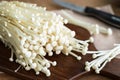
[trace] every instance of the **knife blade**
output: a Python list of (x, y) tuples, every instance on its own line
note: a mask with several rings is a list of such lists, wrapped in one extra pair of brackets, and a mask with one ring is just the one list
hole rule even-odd
[(86, 13), (84, 14), (92, 16), (108, 24), (112, 25), (112, 26), (120, 29), (120, 16), (113, 15), (109, 13), (102, 11), (96, 9), (91, 7), (84, 7), (78, 6), (68, 2), (66, 2), (59, 0), (53, 0), (54, 3), (58, 4), (58, 5), (72, 10), (79, 13)]

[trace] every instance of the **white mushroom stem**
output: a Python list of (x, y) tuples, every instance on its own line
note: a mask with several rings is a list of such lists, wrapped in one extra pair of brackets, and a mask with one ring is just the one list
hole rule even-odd
[(109, 28), (107, 29), (96, 24), (91, 24), (87, 22), (81, 21), (83, 20), (79, 20), (76, 18), (72, 17), (72, 15), (70, 15), (67, 11), (63, 10), (61, 10), (62, 13), (67, 20), (68, 18), (68, 22), (75, 25), (82, 27), (86, 29), (92, 34), (97, 34), (101, 33), (111, 35), (112, 34), (112, 30)]
[(16, 72), (21, 68), (21, 64), (15, 71)]
[(116, 47), (110, 50), (102, 51), (88, 51), (87, 54), (92, 53), (93, 54), (93, 58), (96, 58), (90, 62), (87, 61), (85, 64), (86, 65), (85, 69), (88, 71), (90, 71), (90, 68), (93, 68), (94, 69), (96, 73), (100, 73), (100, 72), (108, 62), (109, 62), (119, 54), (120, 54), (120, 44), (116, 44), (115, 46)]

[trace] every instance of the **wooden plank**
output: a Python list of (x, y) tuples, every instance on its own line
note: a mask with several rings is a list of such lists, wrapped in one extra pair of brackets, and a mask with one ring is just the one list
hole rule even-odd
[[(36, 76), (34, 71), (33, 70), (29, 71), (25, 71), (24, 69), (20, 69), (18, 72), (14, 72), (14, 70), (20, 65), (13, 62), (9, 62), (8, 57), (9, 59), (10, 54), (10, 50), (4, 46), (5, 45), (0, 42), (0, 55), (1, 53), (0, 60), (0, 70), (6, 73), (15, 77), (18, 77), (19, 79), (32, 80), (69, 80), (67, 79), (75, 80), (80, 79), (80, 78), (84, 73), (84, 75), (88, 73), (84, 70), (84, 62), (87, 60), (91, 60), (91, 55), (89, 55), (83, 56), (82, 60), (79, 61), (74, 58), (75, 57), (70, 56), (66, 56), (62, 54), (58, 55), (54, 55), (53, 57), (47, 57), (49, 56), (45, 57), (53, 61), (56, 60), (58, 62), (57, 66), (53, 67), (50, 68), (50, 69), (52, 73), (53, 74), (49, 77), (47, 77), (42, 73), (38, 76)], [(113, 60), (109, 63), (108, 64), (103, 70), (101, 74), (102, 75), (107, 76), (111, 78), (116, 78), (118, 80), (120, 77), (120, 64), (118, 59), (115, 59)], [(90, 34), (89, 36), (88, 30), (87, 32), (85, 29), (78, 27), (68, 24), (70, 25), (67, 25), (70, 29), (75, 30), (77, 35), (76, 38), (84, 40), (89, 38)], [(96, 50), (95, 49), (93, 45), (92, 43), (90, 46), (91, 51), (92, 50)], [(80, 53), (76, 53), (80, 55), (82, 54)]]

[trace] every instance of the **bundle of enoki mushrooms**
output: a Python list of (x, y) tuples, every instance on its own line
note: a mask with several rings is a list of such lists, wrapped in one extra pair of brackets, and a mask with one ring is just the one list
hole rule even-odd
[(8, 2), (4, 1), (0, 3), (0, 38), (3, 42), (6, 45), (10, 47), (12, 51), (10, 59), (10, 61), (13, 61), (13, 52), (16, 56), (16, 60), (15, 61), (20, 64), (27, 70), (34, 69), (37, 75), (40, 71), (44, 73), (48, 76), (50, 76), (50, 72), (48, 68), (52, 65), (55, 66), (57, 62), (53, 61), (53, 62), (45, 58), (46, 55), (51, 56), (52, 56), (54, 51), (56, 54), (60, 54), (61, 52), (66, 55), (72, 55), (78, 59), (79, 60), (82, 58), (73, 53), (72, 50), (80, 52), (84, 54), (85, 54), (88, 48), (88, 42), (90, 42), (90, 40), (83, 41), (75, 39), (74, 37), (76, 32), (72, 31), (65, 26), (64, 27), (64, 23), (67, 23), (67, 20), (62, 18), (61, 16), (49, 11), (46, 11), (45, 8), (41, 7), (36, 7), (36, 5), (34, 4), (30, 4), (16, 1), (10, 2)]
[[(13, 58), (14, 53), (16, 57), (16, 58), (15, 62), (20, 64), (20, 67), (24, 67), (26, 69), (24, 70), (29, 70), (33, 69), (36, 73), (37, 75), (41, 72), (45, 73), (47, 77), (51, 75), (49, 68), (52, 64), (52, 66), (56, 66), (56, 61), (51, 61), (45, 58), (46, 55), (51, 56), (55, 55), (53, 54), (58, 54), (58, 55), (62, 53), (66, 55), (71, 55), (78, 59), (79, 61), (81, 58), (81, 57), (72, 52), (75, 51), (82, 53), (84, 55), (87, 53), (98, 53), (91, 51), (93, 52), (88, 51), (88, 45), (89, 42), (93, 42), (93, 38), (91, 38), (88, 40), (82, 41), (84, 40), (79, 40), (74, 38), (75, 36), (75, 32), (71, 30), (64, 25), (68, 23), (68, 21), (59, 15), (56, 15), (56, 13), (50, 11), (46, 11), (46, 8), (42, 7), (39, 7), (34, 4), (27, 3), (15, 1), (8, 2), (6, 1), (2, 1), (0, 4), (0, 38), (2, 42), (6, 45), (11, 48), (11, 56), (9, 59), (10, 61), (14, 61)], [(90, 63), (88, 62), (86, 62), (87, 67), (85, 69), (89, 71), (90, 67)], [(17, 71), (18, 69), (14, 70)]]

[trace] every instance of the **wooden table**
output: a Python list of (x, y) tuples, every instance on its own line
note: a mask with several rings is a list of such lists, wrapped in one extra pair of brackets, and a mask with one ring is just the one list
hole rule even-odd
[[(119, 2), (120, 4), (120, 0), (64, 0), (67, 1), (71, 2), (77, 5), (86, 6), (93, 6), (91, 7), (101, 6), (109, 4), (112, 4), (115, 12), (116, 12), (116, 14), (120, 15), (120, 14), (118, 14), (120, 11), (119, 7), (120, 9), (119, 4), (120, 6)], [(39, 6), (43, 6), (47, 7), (48, 10), (58, 10), (62, 8), (63, 7), (60, 7), (56, 5), (51, 1), (53, 0), (18, 0), (21, 1), (33, 3), (35, 3), (39, 5)], [(1, 74), (0, 72), (0, 80), (18, 80), (18, 79), (8, 75), (4, 73)], [(95, 75), (91, 75), (86, 77), (95, 77), (95, 80), (109, 80), (111, 79), (104, 78), (101, 76)], [(82, 79), (85, 80), (85, 78)]]

